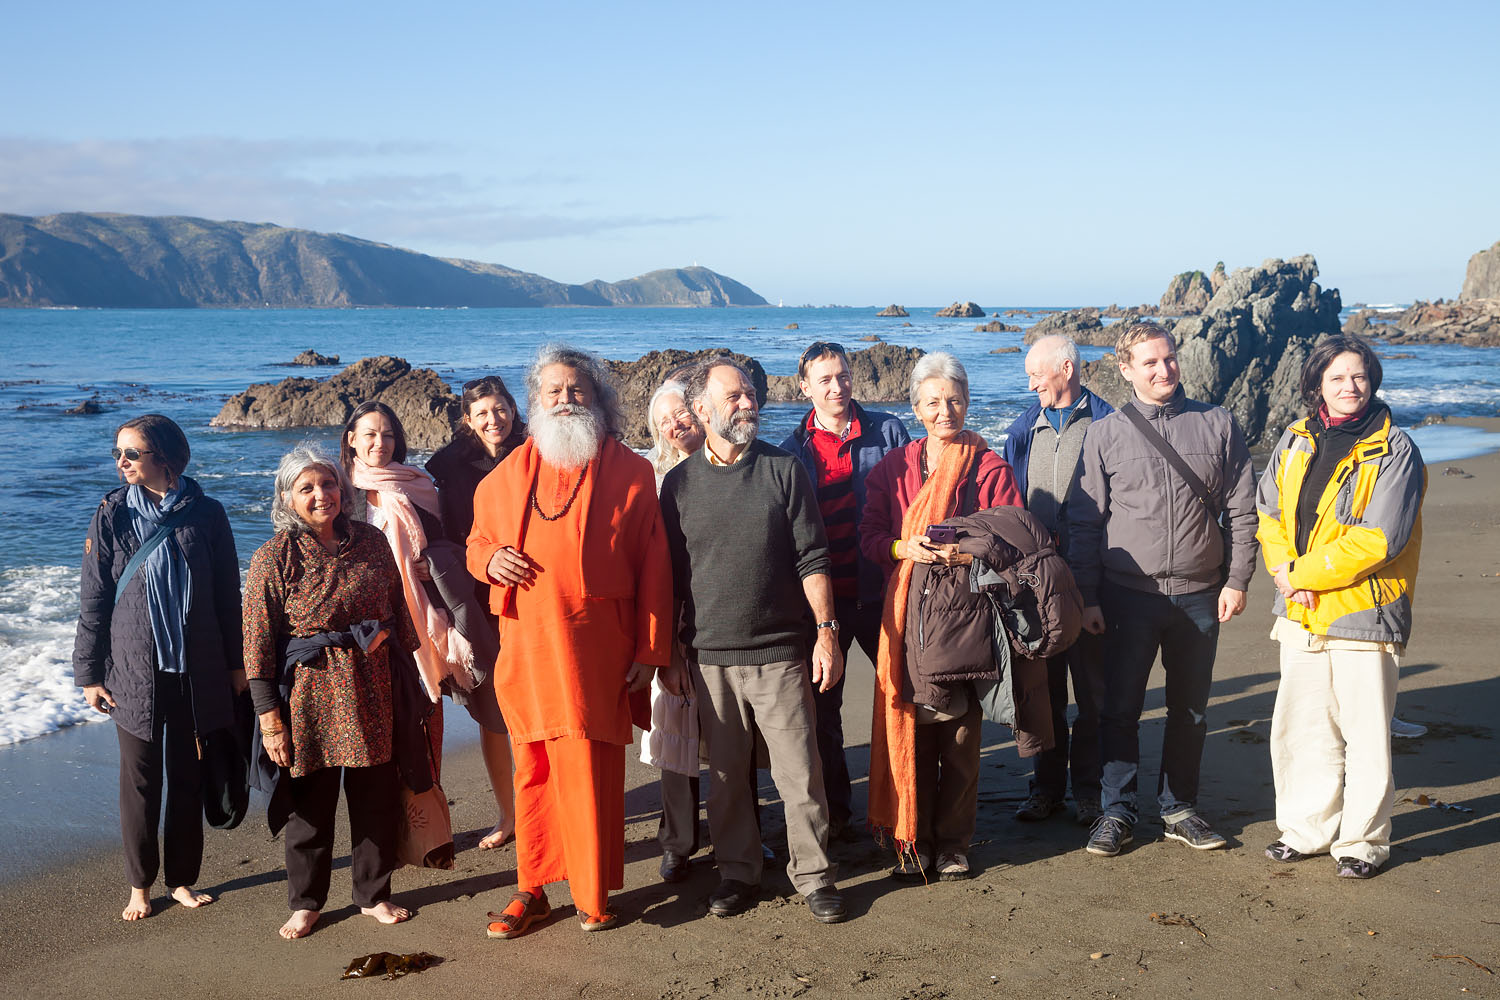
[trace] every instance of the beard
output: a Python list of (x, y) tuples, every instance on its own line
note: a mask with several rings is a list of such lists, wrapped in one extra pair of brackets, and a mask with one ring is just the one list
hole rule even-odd
[(548, 409), (537, 407), (532, 409), (529, 421), (531, 434), (544, 461), (551, 465), (564, 469), (579, 469), (596, 456), (603, 438), (604, 416), (602, 410), (564, 403)]
[(737, 446), (747, 445), (755, 441), (758, 435), (759, 421), (758, 411), (737, 411), (731, 415), (726, 415), (716, 409), (710, 414), (710, 422), (713, 430), (720, 437)]

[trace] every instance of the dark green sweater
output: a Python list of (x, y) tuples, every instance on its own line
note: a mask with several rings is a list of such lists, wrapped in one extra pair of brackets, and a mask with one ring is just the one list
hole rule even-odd
[(707, 448), (679, 464), (666, 475), (661, 490), (662, 511), (672, 557), (675, 595), (684, 605), (682, 641), (701, 662), (723, 665), (753, 665), (807, 658), (814, 624), (800, 581), (807, 576), (830, 573), (831, 564), (815, 494), (800, 461), (774, 446), (756, 440), (732, 467), (713, 466), (707, 459)]

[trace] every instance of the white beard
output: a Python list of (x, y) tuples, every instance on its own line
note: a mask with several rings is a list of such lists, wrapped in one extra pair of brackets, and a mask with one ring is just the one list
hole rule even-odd
[(568, 470), (580, 468), (596, 456), (603, 438), (603, 414), (599, 410), (563, 403), (549, 409), (534, 406), (529, 417), (529, 429), (543, 460), (553, 466)]

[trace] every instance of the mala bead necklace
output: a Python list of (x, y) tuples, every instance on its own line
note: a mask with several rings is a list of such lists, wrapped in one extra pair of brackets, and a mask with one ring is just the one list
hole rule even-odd
[(583, 467), (566, 502), (555, 514), (549, 515), (542, 510), (537, 499), (537, 484), (533, 483), (530, 494), (530, 505), (537, 514), (545, 521), (550, 522), (561, 518), (566, 515), (575, 501), (588, 470), (588, 462)]

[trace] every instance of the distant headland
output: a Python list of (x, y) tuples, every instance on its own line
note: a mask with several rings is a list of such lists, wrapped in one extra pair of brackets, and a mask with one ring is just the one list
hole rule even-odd
[(0, 307), (170, 308), (225, 307), (250, 308), (646, 306), (677, 307), (765, 306), (767, 301), (742, 283), (703, 267), (661, 269), (622, 281), (567, 284), (497, 264), (438, 257), (358, 238), (273, 225), (172, 216), (143, 216), (107, 213), (66, 213), (43, 216), (0, 215)]

